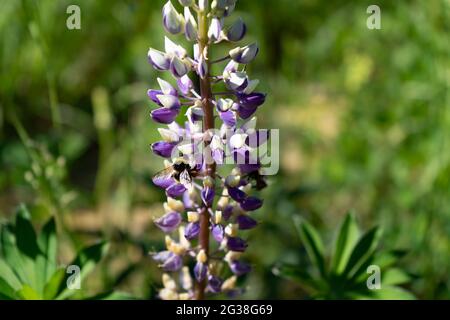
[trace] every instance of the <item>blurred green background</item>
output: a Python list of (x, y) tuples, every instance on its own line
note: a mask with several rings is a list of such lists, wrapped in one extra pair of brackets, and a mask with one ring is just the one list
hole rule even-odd
[[(382, 30), (368, 30), (366, 8), (374, 1), (314, 0), (239, 0), (234, 17), (241, 15), (249, 27), (245, 42), (258, 41), (261, 49), (257, 60), (249, 66), (250, 76), (261, 79), (261, 90), (268, 92), (268, 100), (258, 113), (259, 125), (264, 128), (279, 128), (281, 137), (281, 169), (278, 175), (270, 178), (270, 187), (264, 191), (265, 206), (256, 214), (261, 225), (249, 233), (249, 249), (246, 255), (256, 269), (245, 281), (248, 288), (244, 298), (307, 299), (301, 287), (274, 276), (272, 269), (278, 262), (303, 263), (306, 255), (292, 224), (293, 216), (302, 216), (318, 229), (328, 243), (336, 234), (339, 222), (348, 210), (354, 210), (357, 220), (365, 228), (379, 224), (383, 229), (382, 248), (409, 250), (400, 266), (415, 278), (407, 287), (420, 299), (450, 298), (450, 143), (449, 60), (450, 2), (445, 0), (415, 1), (375, 1), (381, 8)], [(104, 237), (112, 243), (109, 254), (86, 284), (88, 292), (104, 287), (115, 287), (141, 298), (154, 298), (160, 283), (160, 272), (147, 253), (163, 247), (163, 235), (151, 222), (162, 213), (163, 192), (152, 185), (149, 178), (162, 167), (161, 160), (152, 155), (149, 146), (159, 136), (148, 114), (152, 106), (146, 96), (146, 89), (156, 87), (157, 72), (147, 63), (148, 47), (163, 48), (161, 9), (164, 1), (2, 0), (0, 4), (0, 220), (8, 221), (19, 203), (26, 202), (38, 227), (54, 213), (71, 234), (62, 233), (59, 251), (60, 263), (66, 263), (74, 257), (76, 248)], [(72, 3), (81, 7), (81, 30), (68, 30), (66, 9)], [(180, 35), (175, 41), (186, 44)]]

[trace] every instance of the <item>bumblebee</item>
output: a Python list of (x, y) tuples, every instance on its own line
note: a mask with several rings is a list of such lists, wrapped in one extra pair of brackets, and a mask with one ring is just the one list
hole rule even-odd
[(198, 170), (196, 166), (189, 163), (186, 159), (182, 158), (178, 158), (173, 161), (172, 165), (157, 173), (154, 177), (154, 179), (166, 179), (173, 178), (178, 182), (186, 186), (190, 186), (192, 182), (193, 178), (197, 177), (199, 174)]
[(247, 181), (248, 183), (252, 183), (252, 187), (259, 191), (267, 187), (267, 183), (265, 180), (264, 176), (260, 174), (259, 170), (255, 170), (245, 175), (244, 177)]

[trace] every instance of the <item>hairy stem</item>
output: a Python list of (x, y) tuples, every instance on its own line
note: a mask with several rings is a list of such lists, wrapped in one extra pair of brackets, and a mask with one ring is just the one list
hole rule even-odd
[[(209, 74), (210, 64), (208, 59), (208, 75), (204, 79), (200, 79), (200, 85), (202, 104), (204, 115), (203, 123), (204, 131), (214, 128), (214, 117), (213, 106), (211, 102), (213, 97), (211, 89), (211, 84)], [(209, 209), (206, 205), (202, 210), (200, 217), (200, 231), (199, 238), (200, 246), (205, 252), (208, 257), (209, 253), (209, 222), (210, 216)], [(199, 31), (199, 45), (200, 53), (206, 52), (209, 50), (208, 43), (208, 25), (207, 12), (198, 11)], [(197, 284), (196, 293), (196, 299), (200, 300), (204, 299), (207, 280), (205, 279)], [(207, 163), (207, 175), (214, 179), (215, 177), (216, 166), (210, 159), (206, 159)], [(209, 142), (205, 141), (205, 149), (207, 149)], [(206, 154), (205, 157), (210, 156)]]

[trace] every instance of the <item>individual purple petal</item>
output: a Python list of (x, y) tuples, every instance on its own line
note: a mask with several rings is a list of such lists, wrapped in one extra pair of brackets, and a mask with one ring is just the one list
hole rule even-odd
[(262, 206), (263, 202), (262, 200), (255, 197), (249, 197), (240, 203), (241, 208), (246, 211), (253, 211), (258, 209)]
[(218, 293), (221, 292), (222, 283), (223, 283), (222, 279), (216, 276), (210, 275), (208, 278), (208, 290), (214, 293)]
[(162, 106), (161, 102), (160, 101), (157, 97), (158, 95), (162, 95), (164, 93), (160, 90), (155, 90), (151, 89), (147, 91), (147, 94), (151, 100), (160, 106)]
[(154, 177), (153, 176), (152, 180), (155, 185), (161, 188), (167, 189), (169, 187), (175, 183), (175, 181), (172, 177), (158, 176), (158, 175)]
[(157, 97), (162, 105), (167, 108), (173, 110), (179, 110), (181, 106), (181, 105), (180, 101), (178, 97), (173, 95), (166, 95), (162, 94), (164, 95), (158, 95)]
[(243, 191), (237, 188), (233, 187), (228, 187), (228, 193), (231, 198), (236, 201), (240, 203), (245, 200), (245, 199), (247, 196), (247, 194)]
[(237, 118), (236, 120), (236, 115), (233, 111), (229, 110), (225, 112), (219, 112), (219, 116), (222, 121), (229, 127), (234, 127), (236, 124)]
[(217, 224), (212, 227), (212, 234), (214, 239), (219, 243), (220, 243), (223, 241), (224, 237), (224, 229), (222, 225), (221, 224)]
[(164, 232), (167, 233), (171, 232), (177, 228), (180, 224), (182, 220), (181, 214), (177, 212), (170, 212), (157, 219), (153, 222)]
[(238, 20), (234, 22), (232, 26), (228, 29), (227, 34), (227, 38), (228, 40), (233, 42), (237, 42), (243, 39), (246, 33), (247, 29), (245, 24), (241, 18), (238, 18)]
[(183, 28), (184, 23), (184, 19), (176, 10), (170, 1), (169, 0), (163, 8), (163, 25), (167, 32), (171, 33), (172, 34), (177, 34), (181, 32)]
[(164, 261), (161, 266), (165, 272), (174, 272), (180, 270), (183, 265), (181, 256), (175, 254), (171, 252), (167, 260)]
[(173, 122), (177, 116), (179, 112), (179, 111), (175, 109), (171, 109), (163, 107), (162, 108), (156, 109), (151, 112), (151, 116), (153, 120), (159, 123), (164, 124), (169, 124)]
[(197, 262), (194, 268), (194, 273), (195, 277), (198, 282), (202, 281), (206, 278), (208, 269), (206, 264), (199, 262)]
[(249, 108), (243, 107), (240, 103), (238, 106), (237, 112), (240, 118), (244, 119), (244, 120), (249, 118), (254, 115), (254, 114), (257, 110), (257, 107), (247, 107)]
[(238, 68), (238, 63), (232, 60), (230, 60), (230, 62), (225, 66), (224, 70), (224, 74), (229, 73), (237, 72)]
[(194, 87), (192, 80), (186, 75), (185, 75), (182, 77), (177, 79), (177, 83), (178, 87), (180, 90), (184, 95), (188, 95), (190, 92)]
[(238, 96), (239, 100), (239, 104), (244, 108), (248, 108), (251, 109), (257, 107), (261, 105), (265, 102), (266, 96), (266, 95), (262, 93), (255, 92), (253, 93), (247, 94), (239, 93)]
[(239, 47), (234, 49), (229, 52), (231, 58), (235, 61), (242, 64), (247, 64), (249, 63), (255, 58), (259, 51), (259, 46), (255, 43), (244, 47)]
[(224, 151), (220, 149), (216, 149), (211, 151), (212, 157), (214, 160), (214, 162), (220, 165), (223, 164), (224, 160)]
[(209, 187), (205, 187), (201, 192), (201, 196), (202, 200), (206, 206), (211, 207), (212, 204), (214, 199), (215, 193), (214, 189)]
[(165, 261), (174, 254), (170, 251), (166, 250), (164, 251), (163, 251), (152, 254), (152, 257), (154, 261), (159, 262), (161, 263)]
[(219, 40), (222, 29), (222, 25), (220, 19), (216, 18), (211, 19), (211, 23), (208, 32), (208, 36), (210, 40), (214, 42), (218, 40)]
[(184, 9), (185, 27), (184, 29), (185, 33), (186, 39), (190, 41), (193, 41), (197, 40), (198, 34), (198, 30), (197, 23), (195, 19), (191, 13), (189, 7), (186, 6)]
[(197, 238), (200, 232), (200, 224), (197, 222), (191, 222), (187, 224), (185, 228), (185, 232), (184, 235), (186, 239), (191, 240)]
[(178, 97), (178, 93), (176, 89), (168, 82), (160, 78), (157, 79), (157, 80), (160, 86), (162, 94), (172, 96)]
[(170, 60), (165, 53), (151, 48), (150, 49), (148, 53), (148, 58), (149, 62), (153, 65), (154, 68), (160, 71), (168, 70), (170, 66)]
[(178, 56), (173, 56), (170, 62), (170, 68), (169, 68), (172, 74), (177, 78), (179, 78), (185, 75), (189, 71), (187, 66), (185, 64)]
[(261, 167), (260, 163), (256, 162), (258, 163), (249, 164), (251, 163), (245, 164), (241, 164), (240, 163), (239, 168), (242, 174), (246, 174), (259, 170)]
[(229, 237), (227, 241), (227, 246), (229, 250), (234, 251), (240, 252), (244, 252), (248, 245), (244, 240), (238, 237)]
[(179, 183), (175, 183), (166, 189), (166, 193), (169, 197), (174, 198), (176, 198), (182, 196), (186, 190), (187, 190), (183, 184)]
[(253, 228), (257, 225), (257, 221), (250, 217), (246, 215), (241, 215), (237, 217), (237, 222), (239, 226), (239, 229), (244, 230), (252, 229)]
[(201, 54), (198, 62), (197, 69), (197, 73), (201, 79), (203, 79), (207, 76), (208, 72), (208, 66), (203, 54)]
[(226, 221), (228, 221), (232, 215), (233, 213), (233, 206), (231, 205), (227, 205), (223, 211), (222, 214), (222, 218)]
[(182, 197), (183, 204), (186, 209), (193, 209), (195, 207), (195, 203), (194, 202), (191, 198), (188, 191), (185, 191)]
[(248, 264), (244, 262), (238, 260), (234, 260), (230, 262), (230, 268), (232, 272), (238, 276), (240, 276), (250, 272), (251, 270), (251, 266)]
[(158, 155), (164, 158), (170, 158), (173, 150), (176, 145), (175, 143), (171, 143), (163, 141), (158, 141), (160, 142), (153, 143), (151, 146), (152, 151), (157, 155)]

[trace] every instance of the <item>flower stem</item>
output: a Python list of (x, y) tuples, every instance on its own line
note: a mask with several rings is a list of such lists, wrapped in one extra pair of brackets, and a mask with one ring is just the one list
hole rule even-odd
[[(205, 57), (208, 62), (208, 74), (202, 79), (200, 79), (200, 87), (204, 117), (203, 121), (204, 131), (214, 128), (214, 119), (213, 106), (211, 102), (213, 97), (211, 87), (210, 76), (209, 78), (210, 63), (207, 56)], [(210, 217), (209, 208), (205, 205), (202, 210), (200, 217), (200, 228), (199, 241), (201, 249), (203, 249), (208, 257), (209, 251), (209, 223)], [(208, 42), (208, 20), (206, 11), (198, 11), (199, 33), (199, 45), (200, 53), (207, 52), (209, 51)], [(198, 300), (203, 300), (205, 296), (205, 292), (207, 279), (205, 279), (197, 284), (195, 298)], [(210, 159), (206, 159), (207, 167), (207, 175), (214, 180), (215, 176), (216, 167), (214, 162), (210, 161)], [(205, 141), (205, 149), (208, 150), (209, 141)], [(205, 157), (209, 156), (207, 153)]]

